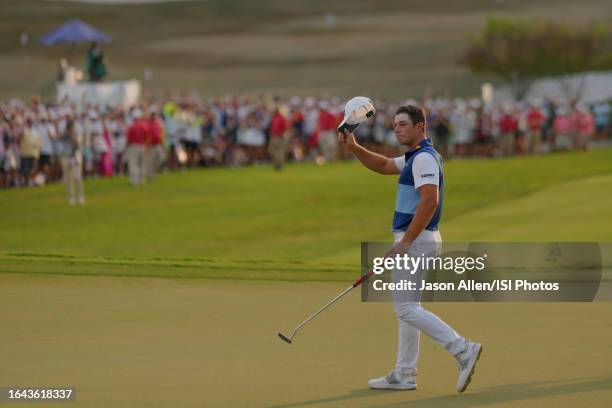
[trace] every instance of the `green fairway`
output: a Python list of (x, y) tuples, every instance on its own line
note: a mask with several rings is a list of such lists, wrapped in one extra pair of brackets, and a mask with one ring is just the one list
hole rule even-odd
[(337, 283), (240, 282), (130, 278), (39, 276), (1, 274), (0, 279), (0, 325), (2, 329), (0, 382), (3, 386), (34, 385), (75, 386), (78, 401), (67, 405), (90, 408), (107, 407), (286, 407), (471, 407), (476, 406), (519, 407), (609, 407), (612, 400), (611, 331), (609, 323), (610, 303), (575, 304), (569, 303), (427, 304), (428, 308), (455, 326), (458, 331), (485, 344), (483, 355), (470, 389), (460, 396), (455, 393), (456, 367), (452, 357), (424, 335), (422, 339), (417, 392), (391, 392), (367, 390), (367, 379), (386, 374), (393, 365), (396, 345), (395, 320), (390, 303), (361, 304), (353, 293), (306, 328), (291, 346), (277, 339), (276, 332), (286, 331), (345, 286)]
[(612, 241), (612, 174), (583, 177), (568, 182), (560, 183), (525, 197), (498, 204), (454, 218), (445, 226), (445, 235), (448, 240), (476, 239), (482, 241), (514, 241), (518, 242), (535, 241), (565, 241), (570, 242), (588, 240), (605, 242)]
[[(360, 241), (389, 241), (396, 177), (374, 175), (355, 162), (321, 166), (309, 164), (289, 166), (284, 173), (277, 173), (267, 166), (233, 169), (209, 169), (163, 175), (158, 182), (140, 190), (132, 188), (125, 179), (86, 181), (87, 206), (70, 208), (65, 202), (62, 185), (0, 192), (0, 207), (4, 226), (0, 231), (0, 258), (3, 271), (75, 274), (299, 280), (347, 280), (358, 272)], [(445, 202), (441, 231), (446, 241), (612, 241), (612, 178), (612, 149), (581, 153), (559, 154), (536, 158), (518, 158), (503, 160), (454, 161), (447, 164)]]
[[(572, 406), (609, 407), (612, 399), (610, 303), (438, 303), (426, 305), (463, 334), (484, 344), (484, 353), (469, 391), (461, 395), (455, 394), (456, 363), (438, 346), (423, 335), (417, 392), (382, 392), (367, 389), (367, 379), (386, 374), (393, 366), (396, 344), (396, 324), (391, 303), (360, 303), (357, 292), (349, 295), (301, 332), (292, 346), (278, 340), (276, 332), (286, 332), (344, 288), (358, 274), (360, 241), (388, 239), (396, 178), (373, 175), (353, 161), (324, 166), (292, 165), (279, 174), (267, 166), (233, 169), (206, 169), (162, 175), (157, 183), (135, 190), (124, 178), (86, 181), (87, 206), (70, 208), (65, 202), (62, 185), (0, 192), (0, 211), (4, 225), (0, 231), (0, 362), (0, 386), (75, 386), (78, 407), (367, 407)], [(444, 238), (453, 241), (612, 241), (612, 149), (582, 153), (558, 154), (534, 158), (452, 161), (445, 166), (445, 208), (441, 227)]]

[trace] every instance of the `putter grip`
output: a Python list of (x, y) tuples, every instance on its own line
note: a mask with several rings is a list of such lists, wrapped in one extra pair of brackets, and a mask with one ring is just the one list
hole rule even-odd
[(366, 280), (373, 275), (373, 272), (371, 271), (366, 274), (363, 275), (352, 284), (353, 287), (356, 287), (360, 285)]

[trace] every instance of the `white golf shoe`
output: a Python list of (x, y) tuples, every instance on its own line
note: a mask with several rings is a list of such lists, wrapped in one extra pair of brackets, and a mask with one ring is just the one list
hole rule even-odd
[(368, 386), (373, 389), (381, 389), (404, 390), (415, 390), (417, 387), (415, 380), (415, 376), (411, 375), (403, 377), (399, 376), (395, 371), (391, 371), (387, 376), (369, 380), (368, 382)]
[(457, 386), (457, 392), (461, 393), (466, 390), (470, 382), (475, 369), (475, 365), (480, 357), (482, 350), (482, 346), (481, 344), (468, 341), (465, 350), (456, 356), (458, 362), (459, 372), (459, 376)]

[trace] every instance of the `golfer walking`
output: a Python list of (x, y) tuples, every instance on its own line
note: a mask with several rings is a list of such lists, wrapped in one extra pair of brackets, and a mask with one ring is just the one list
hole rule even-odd
[[(386, 175), (399, 175), (395, 211), (393, 219), (393, 232), (396, 245), (393, 251), (400, 247), (407, 249), (409, 255), (420, 256), (421, 254), (438, 255), (441, 249), (441, 237), (438, 227), (442, 208), (444, 179), (441, 158), (426, 135), (426, 121), (423, 109), (412, 105), (399, 107), (393, 121), (394, 133), (399, 143), (408, 147), (409, 151), (405, 155), (395, 158), (389, 158), (370, 151), (356, 143), (354, 135), (345, 129), (338, 137), (340, 143), (347, 146), (365, 167), (375, 172)], [(467, 387), (482, 349), (481, 345), (467, 340), (456, 332), (436, 315), (424, 309), (420, 303), (420, 293), (394, 294), (394, 306), (399, 325), (398, 353), (395, 368), (386, 376), (370, 380), (369, 388), (413, 390), (417, 387), (415, 379), (419, 354), (419, 342), (420, 332), (424, 332), (451, 353), (457, 359), (459, 370), (457, 392), (463, 392)], [(426, 271), (418, 271), (420, 279), (425, 279)], [(400, 271), (394, 271), (395, 276)]]

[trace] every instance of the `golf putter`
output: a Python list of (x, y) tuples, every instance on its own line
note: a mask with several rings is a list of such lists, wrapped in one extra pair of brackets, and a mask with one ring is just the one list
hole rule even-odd
[(336, 302), (348, 293), (353, 289), (360, 285), (370, 277), (373, 275), (373, 270), (362, 276), (358, 279), (352, 283), (352, 285), (345, 289), (320, 309), (305, 320), (296, 327), (293, 331), (289, 337), (279, 331), (278, 335), (281, 339), (289, 344), (292, 344), (294, 338), (300, 329), (303, 327)]

